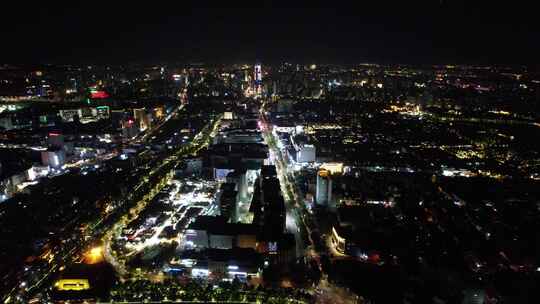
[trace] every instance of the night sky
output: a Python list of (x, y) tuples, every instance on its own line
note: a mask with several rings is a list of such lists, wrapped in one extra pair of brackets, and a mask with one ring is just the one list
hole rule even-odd
[(540, 27), (533, 1), (507, 1), (498, 5), (492, 1), (453, 1), (449, 0), (415, 1), (321, 1), (299, 2), (291, 0), (287, 2), (265, 1), (215, 1), (221, 4), (199, 1), (111, 1), (40, 1), (36, 4), (26, 1), (3, 7), (0, 21), (2, 42), (0, 49), (0, 63), (104, 63), (188, 61), (221, 62), (225, 63), (251, 61), (258, 59), (268, 62), (285, 60), (348, 63), (369, 62), (400, 63), (537, 63), (540, 52)]

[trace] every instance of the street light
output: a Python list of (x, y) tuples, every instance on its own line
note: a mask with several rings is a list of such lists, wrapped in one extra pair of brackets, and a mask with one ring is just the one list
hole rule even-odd
[(85, 259), (88, 264), (93, 264), (101, 262), (103, 259), (103, 247), (99, 246), (98, 247), (94, 247), (89, 250), (85, 255)]

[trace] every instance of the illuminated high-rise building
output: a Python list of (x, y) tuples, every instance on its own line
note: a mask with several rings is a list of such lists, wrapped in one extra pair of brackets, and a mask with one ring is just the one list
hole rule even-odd
[(151, 123), (149, 114), (148, 116), (145, 108), (136, 108), (134, 109), (133, 110), (133, 115), (137, 124), (138, 124), (140, 130), (143, 131), (149, 128)]
[(256, 95), (260, 95), (262, 92), (262, 67), (260, 63), (256, 63), (254, 67), (254, 90), (256, 94)]
[(256, 63), (254, 67), (254, 80), (256, 85), (260, 85), (262, 82), (262, 68), (260, 63)]
[(316, 203), (319, 205), (324, 205), (328, 206), (331, 202), (332, 198), (332, 188), (331, 171), (324, 169), (319, 170), (317, 175), (316, 192)]

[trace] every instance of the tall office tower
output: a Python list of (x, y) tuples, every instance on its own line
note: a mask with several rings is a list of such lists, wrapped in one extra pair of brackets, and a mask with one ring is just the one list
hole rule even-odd
[(317, 175), (316, 192), (316, 203), (319, 205), (323, 205), (328, 206), (332, 199), (332, 182), (329, 170), (323, 169), (319, 170)]
[(256, 63), (254, 67), (254, 85), (256, 94), (259, 95), (262, 93), (262, 68), (260, 63)]
[(279, 179), (276, 177), (268, 177), (262, 179), (262, 191), (261, 196), (263, 215), (263, 228), (265, 236), (266, 237), (272, 240), (277, 239), (285, 230), (285, 224), (286, 214), (283, 195), (282, 197), (281, 193)]
[(137, 123), (140, 130), (143, 131), (149, 128), (150, 126), (150, 120), (148, 116), (145, 108), (134, 108), (133, 111), (136, 124)]
[(237, 209), (238, 193), (235, 189), (236, 185), (233, 183), (223, 183), (220, 188), (219, 201), (220, 215), (224, 217), (229, 221), (233, 223), (237, 221), (237, 215), (236, 213)]
[(262, 82), (262, 68), (260, 63), (256, 63), (254, 67), (254, 80), (256, 85), (260, 85)]
[(234, 183), (236, 186), (235, 190), (238, 192), (238, 197), (239, 199), (243, 199), (247, 197), (248, 191), (248, 179), (246, 175), (246, 169), (236, 169), (233, 171), (228, 173), (226, 177), (226, 182), (229, 183)]

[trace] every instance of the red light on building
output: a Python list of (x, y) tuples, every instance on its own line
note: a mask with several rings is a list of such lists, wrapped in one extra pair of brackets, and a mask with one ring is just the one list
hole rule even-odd
[(374, 263), (378, 263), (380, 260), (380, 255), (376, 253), (372, 254), (369, 257), (370, 262)]
[(92, 91), (91, 94), (91, 98), (94, 99), (101, 99), (108, 98), (109, 96), (109, 94), (104, 91)]
[(50, 132), (49, 134), (49, 138), (50, 137), (60, 136), (62, 134), (54, 132)]

